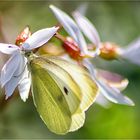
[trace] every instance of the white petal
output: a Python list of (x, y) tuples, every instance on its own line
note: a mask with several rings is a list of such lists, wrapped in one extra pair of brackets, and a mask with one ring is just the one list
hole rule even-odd
[(100, 92), (97, 97), (95, 102), (101, 106), (105, 108), (109, 108), (111, 104), (102, 94), (101, 92)]
[(100, 38), (98, 33), (96, 29), (92, 23), (85, 17), (80, 14), (81, 13), (75, 12), (74, 11), (73, 15), (76, 21), (80, 28), (83, 32), (85, 35), (86, 36), (87, 36), (90, 41), (98, 47), (99, 47), (100, 42)]
[(80, 28), (90, 41), (96, 46), (96, 50), (91, 52), (88, 52), (88, 54), (94, 57), (95, 56), (99, 55), (100, 51), (100, 38), (96, 29), (92, 23), (85, 17), (80, 14), (81, 13), (75, 12), (74, 11), (73, 15), (76, 21)]
[(88, 2), (87, 4), (86, 2), (81, 4), (77, 7), (76, 11), (77, 11), (83, 15), (85, 15), (88, 8)]
[(97, 84), (98, 85), (101, 92), (106, 98), (112, 102), (116, 103), (121, 104), (127, 105), (134, 106), (134, 102), (129, 98), (123, 95), (118, 89), (110, 87), (110, 86), (105, 83), (101, 81), (98, 81)]
[(58, 27), (50, 27), (52, 28), (48, 28), (42, 29), (32, 34), (25, 42), (25, 44), (24, 42), (22, 46), (23, 48), (23, 49), (27, 50), (31, 50), (39, 47), (48, 42), (57, 31), (58, 29)]
[(12, 77), (11, 80), (6, 83), (4, 87), (5, 89), (6, 98), (7, 100), (9, 96), (10, 97), (13, 93), (19, 82), (21, 78), (21, 76), (17, 77)]
[(21, 99), (25, 102), (29, 95), (30, 88), (31, 82), (31, 80), (28, 69), (27, 70), (27, 66), (24, 73), (24, 75), (21, 80), (18, 86), (19, 92)]
[(121, 49), (120, 51), (120, 55), (125, 59), (126, 59), (135, 64), (140, 65), (140, 38), (137, 39), (130, 44), (128, 46), (126, 49)]
[(18, 68), (20, 63), (20, 56), (21, 58), (20, 53), (14, 53), (11, 57), (6, 63), (3, 67), (1, 71), (1, 80), (0, 78), (1, 82), (1, 86), (3, 87), (12, 77), (15, 72)]
[(75, 32), (74, 33), (74, 29), (75, 27), (75, 31), (77, 27), (75, 26), (77, 26), (73, 20), (65, 13), (63, 11), (52, 5), (50, 5), (51, 10), (52, 10), (56, 17), (59, 21), (64, 27), (67, 32), (73, 37), (76, 42), (77, 42), (77, 38)]
[(1, 52), (5, 54), (12, 54), (21, 48), (19, 48), (19, 47), (15, 45), (9, 44), (0, 43), (0, 52)]
[(101, 93), (110, 101), (115, 103), (128, 105), (133, 106), (134, 106), (134, 102), (130, 99), (122, 94), (121, 93), (120, 91), (116, 89), (111, 87), (107, 84), (102, 81), (99, 81), (96, 77), (96, 71), (93, 66), (91, 62), (87, 59), (84, 60), (84, 65), (86, 66), (90, 73), (94, 81), (96, 81), (97, 84)]
[(64, 28), (68, 33), (76, 42), (80, 48), (83, 53), (86, 54), (87, 54), (88, 50), (87, 49), (87, 45), (83, 36), (82, 33), (81, 33), (79, 28), (70, 16), (67, 15), (67, 14), (56, 7), (52, 5), (50, 5), (50, 7), (55, 15), (56, 17), (57, 18)]
[(27, 61), (26, 58), (24, 58), (21, 54), (19, 60), (20, 58), (20, 64), (17, 69), (14, 73), (11, 79), (6, 83), (4, 87), (5, 89), (6, 99), (12, 95), (15, 89), (18, 85), (20, 81), (24, 74), (25, 66)]

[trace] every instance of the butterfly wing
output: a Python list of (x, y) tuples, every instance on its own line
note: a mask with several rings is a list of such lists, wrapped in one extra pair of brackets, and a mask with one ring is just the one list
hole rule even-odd
[(33, 60), (32, 60), (30, 64), (31, 73), (32, 77), (32, 89), (34, 102), (37, 109), (42, 119), (51, 131), (52, 131), (58, 134), (63, 134), (67, 133), (70, 128), (72, 119), (72, 114), (74, 114), (79, 107), (81, 102), (81, 91), (77, 85), (66, 71), (52, 64), (51, 62), (44, 58), (44, 59), (37, 58)]
[(81, 113), (76, 113), (72, 115), (72, 121), (71, 126), (69, 132), (72, 132), (77, 130), (82, 127), (85, 121), (85, 112), (79, 112)]
[[(38, 112), (39, 112), (40, 116), (49, 129), (54, 132), (59, 134), (66, 133), (68, 130), (70, 126), (71, 122), (71, 113), (69, 109), (68, 105), (60, 89), (57, 84), (51, 84), (55, 82), (54, 81), (48, 72), (47, 72), (41, 68), (39, 68), (36, 66), (32, 66), (31, 70), (32, 72), (32, 90), (34, 103), (36, 107)], [(46, 86), (47, 83), (47, 88)]]

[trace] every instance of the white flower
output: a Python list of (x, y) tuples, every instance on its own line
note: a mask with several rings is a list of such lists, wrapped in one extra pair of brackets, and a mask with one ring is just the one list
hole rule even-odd
[[(129, 105), (133, 106), (134, 104), (132, 100), (122, 94), (120, 90), (111, 86), (105, 82), (97, 78), (96, 71), (97, 71), (93, 65), (88, 58), (87, 58), (83, 60), (83, 64), (89, 71), (93, 80), (96, 81), (97, 84), (100, 90), (100, 94), (101, 94), (110, 101), (116, 103)], [(71, 18), (64, 12), (54, 6), (51, 5), (50, 7), (58, 20), (62, 25), (64, 28), (68, 33), (75, 41), (77, 43), (83, 54), (89, 54), (86, 42), (79, 28), (72, 18)], [(79, 15), (81, 14), (76, 13), (74, 16), (76, 20), (80, 27), (82, 27), (83, 30), (82, 30), (88, 37), (90, 41), (96, 45), (96, 52), (92, 53), (94, 54), (93, 57), (97, 55), (99, 51), (100, 47), (100, 39), (98, 33), (94, 27), (86, 20), (83, 20), (82, 16)], [(88, 27), (87, 25), (88, 22)], [(82, 17), (82, 21), (81, 19)]]
[(16, 87), (18, 87), (21, 99), (24, 101), (28, 98), (31, 82), (30, 74), (28, 69), (27, 67), (27, 63), (28, 61), (24, 54), (33, 50), (34, 49), (39, 47), (46, 43), (56, 32), (59, 29), (55, 27), (51, 27), (53, 28), (46, 28), (38, 31), (34, 33), (19, 47), (15, 45), (11, 44), (6, 44), (0, 43), (0, 52), (4, 53), (5, 54), (11, 55), (10, 59), (6, 62), (1, 71), (1, 75), (0, 79), (1, 85), (5, 89), (6, 99), (12, 95)]
[[(129, 44), (124, 48), (122, 48), (118, 46), (117, 47), (117, 48), (114, 53), (115, 53), (117, 54), (113, 57), (116, 59), (115, 57), (119, 57), (120, 60), (120, 58), (123, 59), (128, 60), (128, 61), (137, 65), (140, 65), (140, 37), (136, 39)], [(92, 23), (84, 16), (78, 12), (77, 11), (73, 13), (73, 16), (76, 22), (80, 28), (81, 30), (88, 39), (96, 46), (101, 44), (100, 38), (98, 32), (93, 24), (94, 23)]]

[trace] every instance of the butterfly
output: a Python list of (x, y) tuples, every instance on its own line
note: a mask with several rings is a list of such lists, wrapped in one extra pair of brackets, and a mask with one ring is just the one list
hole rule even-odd
[(70, 63), (62, 59), (55, 57), (42, 56), (34, 58), (30, 61), (30, 62), (29, 66), (30, 68), (32, 80), (32, 91), (34, 103), (40, 115), (40, 116), (49, 129), (53, 132), (59, 134), (64, 134), (78, 129), (83, 126), (85, 119), (85, 111), (92, 105), (96, 98), (96, 96), (98, 92), (98, 88), (94, 81), (91, 78), (88, 72), (76, 65)]

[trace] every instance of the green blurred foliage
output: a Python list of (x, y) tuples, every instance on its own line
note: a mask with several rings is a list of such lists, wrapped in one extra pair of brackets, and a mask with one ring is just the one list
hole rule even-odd
[[(4, 109), (0, 111), (0, 138), (22, 138), (26, 139), (36, 138), (40, 139), (41, 138), (71, 138), (69, 139), (78, 138), (124, 138), (128, 139), (140, 138), (140, 132), (139, 134), (140, 127), (139, 123), (140, 117), (140, 85), (140, 67), (134, 65), (123, 61), (114, 61), (108, 62), (97, 58), (96, 62), (100, 68), (107, 69), (117, 72), (129, 78), (130, 83), (128, 87), (124, 92), (128, 96), (133, 99), (136, 104), (136, 107), (129, 107), (120, 105), (112, 104), (111, 108), (105, 109), (95, 104), (87, 111), (86, 116), (86, 121), (84, 127), (77, 131), (63, 136), (59, 136), (54, 134), (50, 132), (40, 118), (33, 104), (32, 97), (29, 98), (25, 103), (21, 101), (20, 97), (16, 98), (12, 98), (6, 101), (6, 105)], [(138, 37), (140, 32), (140, 20), (139, 16), (140, 10), (140, 2), (120, 2), (122, 1), (116, 2), (109, 2), (101, 1), (99, 2), (89, 1), (86, 15), (94, 24), (99, 32), (102, 41), (110, 41), (118, 43), (120, 45), (125, 46), (134, 39)], [(49, 9), (49, 5), (53, 4), (57, 6), (63, 10), (69, 13), (76, 9), (76, 8), (85, 1), (12, 1), (0, 1), (0, 15), (2, 18), (2, 29), (7, 40), (7, 43), (14, 43), (15, 39), (18, 34), (26, 25), (30, 25), (33, 32), (37, 30), (42, 28), (56, 25), (57, 21), (54, 16)]]

